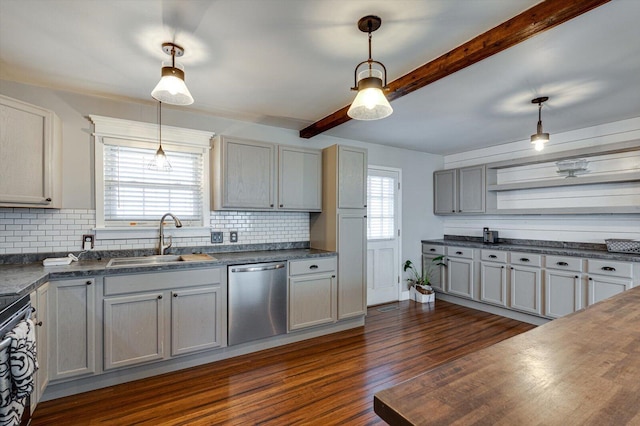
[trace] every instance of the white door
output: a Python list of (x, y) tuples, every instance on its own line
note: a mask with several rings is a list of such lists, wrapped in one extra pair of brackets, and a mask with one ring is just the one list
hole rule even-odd
[(400, 290), (400, 202), (401, 198), (400, 188), (401, 170), (397, 169), (377, 166), (372, 166), (368, 168), (367, 191), (367, 302), (368, 306), (399, 300)]

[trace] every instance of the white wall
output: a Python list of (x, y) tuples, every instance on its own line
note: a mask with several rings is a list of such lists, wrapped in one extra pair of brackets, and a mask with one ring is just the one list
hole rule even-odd
[[(444, 217), (444, 234), (459, 235), (481, 236), (483, 226), (498, 230), (501, 238), (509, 238), (598, 243), (603, 244), (606, 238), (617, 238), (640, 239), (640, 215), (636, 214), (596, 215), (583, 214), (579, 215), (509, 215)], [(607, 124), (553, 135), (542, 154), (562, 152), (573, 149), (597, 146), (627, 141), (637, 141), (640, 147), (640, 117)], [(545, 191), (554, 192), (560, 198), (565, 197), (564, 202), (571, 206), (578, 206), (597, 201), (602, 207), (616, 205), (622, 197), (623, 191), (625, 203), (640, 204), (640, 182), (631, 182), (618, 185), (598, 185), (593, 188), (569, 187)], [(445, 156), (445, 169), (521, 158), (527, 158), (536, 155), (528, 139), (508, 144), (453, 155)], [(610, 167), (618, 167), (617, 171), (610, 169), (604, 171), (631, 172), (640, 170), (640, 157), (638, 152), (613, 155)], [(543, 166), (530, 166), (530, 176), (540, 173)], [(607, 162), (598, 160), (599, 166), (594, 159), (594, 170)], [(514, 202), (522, 203), (532, 202), (523, 198)], [(539, 191), (529, 191), (531, 195), (540, 196)]]
[[(297, 131), (218, 117), (178, 107), (163, 106), (163, 124), (213, 132), (217, 134), (229, 135), (284, 144), (322, 148), (335, 144), (358, 146), (368, 148), (370, 164), (401, 168), (403, 175), (403, 258), (418, 261), (420, 257), (420, 239), (442, 238), (442, 220), (432, 214), (432, 171), (443, 168), (443, 157), (435, 155), (320, 135), (310, 139), (300, 139)], [(63, 124), (63, 208), (67, 211), (77, 209), (90, 212), (95, 209), (93, 172), (93, 144), (91, 124), (87, 117), (92, 114), (152, 123), (157, 122), (157, 104), (151, 100), (147, 103), (102, 98), (23, 84), (0, 79), (0, 93), (30, 103), (52, 110), (59, 116)], [(4, 245), (0, 239), (0, 249)], [(275, 242), (271, 239), (264, 242)]]

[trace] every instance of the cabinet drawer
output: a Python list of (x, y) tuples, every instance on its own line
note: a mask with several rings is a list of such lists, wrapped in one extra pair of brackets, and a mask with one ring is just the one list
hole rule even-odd
[(426, 244), (422, 244), (422, 253), (426, 254), (443, 255), (445, 254), (445, 246)]
[(329, 258), (320, 258), (305, 260), (289, 261), (289, 275), (292, 276), (297, 275), (321, 273), (335, 271), (337, 267), (336, 257), (331, 257)]
[(632, 264), (630, 263), (605, 260), (595, 260), (589, 259), (588, 261), (587, 272), (591, 274), (597, 274), (601, 275), (622, 277), (631, 278), (632, 276)]
[(567, 270), (570, 271), (581, 272), (583, 268), (582, 267), (582, 259), (574, 257), (558, 256), (546, 255), (546, 267), (549, 269)]
[(536, 254), (517, 252), (511, 252), (511, 259), (510, 263), (517, 265), (534, 266), (541, 267), (542, 263), (542, 256)]
[(157, 291), (199, 286), (209, 284), (218, 284), (222, 282), (222, 277), (221, 272), (224, 268), (211, 268), (205, 269), (146, 273), (108, 276), (104, 277), (104, 296), (151, 291)]
[(483, 249), (481, 252), (481, 259), (484, 261), (489, 261), (507, 263), (507, 252), (503, 251), (491, 250), (487, 250)]
[(447, 247), (447, 255), (452, 257), (456, 257), (473, 259), (473, 249), (471, 248), (455, 247)]

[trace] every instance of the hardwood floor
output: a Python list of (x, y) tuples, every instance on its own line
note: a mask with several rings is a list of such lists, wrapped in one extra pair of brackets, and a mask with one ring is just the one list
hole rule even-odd
[(266, 425), (315, 424), (322, 425), (343, 424), (364, 425), (385, 424), (373, 411), (373, 397), (374, 393), (418, 375), (433, 367), (529, 330), (535, 326), (437, 300), (435, 304), (419, 304), (409, 301), (369, 308), (365, 326), (342, 332), (172, 373), (42, 403), (36, 409), (31, 425), (174, 425), (257, 424)]

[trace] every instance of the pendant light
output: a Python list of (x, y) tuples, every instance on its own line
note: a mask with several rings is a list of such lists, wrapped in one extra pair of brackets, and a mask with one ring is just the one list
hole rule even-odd
[[(387, 89), (387, 75), (385, 66), (379, 61), (372, 60), (371, 49), (372, 32), (376, 31), (381, 25), (381, 18), (371, 15), (361, 18), (358, 22), (358, 28), (363, 32), (368, 32), (368, 41), (369, 55), (368, 60), (362, 62), (357, 65), (354, 72), (354, 86), (350, 89), (359, 91), (347, 112), (348, 117), (358, 120), (375, 120), (384, 118), (390, 115), (394, 111), (383, 93), (383, 89)], [(358, 69), (366, 63), (366, 67), (358, 74)], [(380, 66), (381, 70), (373, 67), (374, 63)]]
[(549, 142), (549, 133), (544, 133), (542, 125), (541, 116), (542, 103), (547, 101), (550, 98), (546, 97), (540, 97), (532, 100), (531, 102), (538, 105), (539, 118), (537, 125), (537, 133), (530, 136), (531, 142), (534, 146), (536, 151), (543, 151), (545, 143)]
[(167, 65), (163, 62), (161, 78), (151, 94), (153, 98), (159, 101), (175, 105), (188, 105), (193, 104), (194, 100), (185, 83), (184, 78), (184, 70), (181, 64), (176, 64), (175, 60), (175, 56), (182, 57), (185, 49), (173, 43), (163, 43), (162, 48), (165, 53), (172, 57), (171, 65)]
[(147, 168), (150, 170), (170, 172), (173, 169), (162, 147), (162, 114), (161, 110), (163, 102), (159, 101), (158, 113), (159, 117), (159, 146), (152, 160), (148, 163)]

